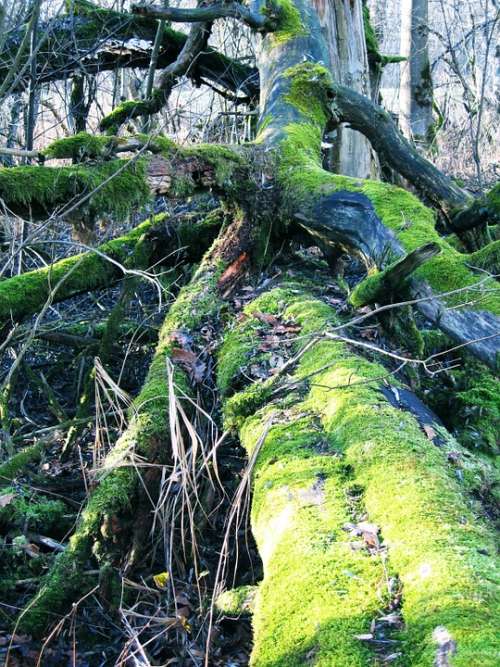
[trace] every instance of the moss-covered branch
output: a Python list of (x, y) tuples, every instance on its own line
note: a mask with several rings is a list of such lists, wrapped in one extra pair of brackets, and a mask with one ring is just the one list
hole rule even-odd
[(102, 244), (96, 250), (62, 259), (47, 267), (25, 273), (0, 282), (0, 322), (15, 321), (39, 311), (47, 300), (56, 303), (80, 293), (110, 286), (124, 276), (124, 266), (133, 255), (138, 241), (144, 237), (148, 239), (147, 248), (151, 256), (156, 249), (161, 259), (170, 254), (175, 262), (179, 256), (171, 253), (176, 249), (188, 246), (188, 256), (195, 262), (214, 237), (223, 221), (219, 212), (200, 220), (182, 219), (169, 222), (162, 214), (142, 223), (126, 235)]
[[(29, 208), (37, 215), (48, 215), (60, 207), (59, 213), (64, 214), (64, 206), (78, 208), (80, 213), (92, 218), (106, 214), (124, 217), (150, 200), (151, 193), (147, 180), (147, 163), (142, 159), (132, 161), (115, 159), (108, 162), (92, 165), (78, 165), (60, 167), (25, 166), (13, 167), (0, 167), (0, 197), (11, 210), (23, 213)], [(57, 156), (59, 150), (56, 144), (52, 154)], [(74, 151), (81, 150), (75, 143)], [(81, 199), (81, 205), (75, 205)], [(51, 154), (52, 148), (46, 151)]]
[[(97, 218), (107, 215), (124, 217), (134, 210), (141, 208), (156, 195), (167, 195), (173, 197), (188, 196), (199, 190), (213, 189), (221, 193), (230, 194), (238, 190), (245, 194), (244, 182), (248, 176), (249, 165), (242, 151), (228, 146), (205, 144), (182, 147), (163, 136), (153, 137), (139, 135), (124, 139), (113, 136), (93, 136), (86, 133), (80, 133), (71, 137), (55, 140), (42, 153), (49, 159), (70, 159), (88, 162), (58, 167), (38, 166), (0, 167), (0, 197), (11, 210), (23, 214), (46, 216), (54, 213), (60, 217), (82, 219), (92, 227)], [(123, 150), (141, 150), (141, 154), (129, 159), (106, 159)], [(116, 112), (121, 119), (120, 112), (118, 108), (108, 118)]]
[[(97, 7), (90, 3), (75, 3), (73, 12), (67, 15), (57, 16), (39, 25), (41, 42), (37, 55), (37, 80), (40, 84), (50, 81), (65, 79), (81, 69), (81, 62), (85, 59), (85, 73), (92, 74), (121, 67), (148, 68), (158, 23), (152, 18), (131, 15)], [(258, 96), (258, 72), (209, 48), (202, 53), (190, 71), (190, 76), (197, 81), (203, 78), (234, 92), (240, 91), (251, 98)], [(164, 68), (176, 59), (185, 44), (186, 35), (165, 25), (158, 58), (158, 67)], [(7, 76), (26, 30), (22, 29), (9, 34), (0, 55), (0, 82)], [(17, 79), (16, 89), (23, 89), (27, 84), (27, 76)], [(138, 45), (145, 41), (151, 44), (150, 50)], [(125, 47), (121, 52), (117, 47), (117, 42)], [(17, 66), (16, 74), (23, 68)], [(29, 57), (25, 52), (24, 59)]]
[(105, 243), (97, 248), (96, 252), (91, 251), (63, 259), (47, 267), (25, 273), (0, 282), (0, 322), (15, 321), (37, 312), (49, 298), (53, 304), (80, 293), (108, 286), (124, 275), (121, 266), (132, 253), (139, 238), (152, 229), (152, 223), (148, 221), (143, 223), (124, 236)]

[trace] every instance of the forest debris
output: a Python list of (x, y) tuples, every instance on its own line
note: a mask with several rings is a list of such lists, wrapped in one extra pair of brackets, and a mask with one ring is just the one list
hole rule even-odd
[(249, 258), (248, 253), (244, 252), (238, 256), (238, 258), (227, 267), (220, 277), (217, 283), (218, 290), (224, 290), (237, 279), (240, 275), (242, 271), (243, 266), (248, 262)]
[(377, 525), (364, 521), (355, 524), (351, 523), (344, 524), (343, 529), (357, 536), (362, 536), (365, 545), (369, 547), (380, 548), (380, 542), (378, 536), (380, 529)]
[(192, 378), (197, 383), (202, 383), (206, 369), (206, 364), (199, 359), (197, 354), (189, 350), (182, 348), (173, 348), (171, 354), (173, 361), (179, 363), (184, 366)]
[(427, 424), (423, 424), (422, 427), (428, 439), (432, 441), (437, 435), (436, 431), (434, 429), (431, 425)]
[(28, 533), (27, 538), (33, 542), (48, 547), (48, 548), (58, 552), (63, 552), (65, 549), (65, 545), (49, 537), (42, 535), (32, 533)]
[(437, 626), (434, 631), (432, 636), (438, 647), (436, 653), (436, 658), (434, 664), (437, 667), (449, 667), (451, 663), (450, 663), (449, 658), (455, 654), (457, 649), (456, 644), (447, 628), (443, 626)]
[(170, 573), (166, 571), (153, 575), (153, 580), (155, 584), (160, 590), (164, 590), (165, 589), (170, 578)]

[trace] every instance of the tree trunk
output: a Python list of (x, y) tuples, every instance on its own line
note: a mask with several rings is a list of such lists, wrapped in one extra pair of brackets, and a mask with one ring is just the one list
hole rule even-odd
[(401, 78), (400, 83), (400, 126), (404, 135), (410, 139), (425, 146), (430, 141), (430, 132), (433, 121), (432, 117), (433, 89), (430, 67), (428, 48), (429, 25), (428, 20), (428, 0), (402, 0), (401, 11), (401, 55), (408, 59), (400, 65)]
[[(321, 27), (328, 50), (328, 64), (333, 80), (364, 95), (370, 96), (370, 80), (363, 17), (363, 6), (361, 0), (350, 2), (346, 0), (327, 0), (327, 2), (315, 2)], [(368, 178), (373, 172), (371, 149), (369, 142), (361, 133), (344, 126), (339, 126), (335, 138), (331, 166), (331, 170), (337, 173), (364, 178)]]

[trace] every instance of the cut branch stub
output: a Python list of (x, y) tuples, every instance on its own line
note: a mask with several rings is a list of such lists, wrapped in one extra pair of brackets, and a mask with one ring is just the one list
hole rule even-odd
[(403, 258), (398, 260), (382, 271), (368, 276), (355, 288), (350, 297), (351, 303), (357, 307), (377, 302), (381, 303), (386, 302), (399, 293), (406, 289), (408, 285), (408, 280), (413, 272), (429, 260), (441, 252), (441, 247), (436, 243), (429, 243), (414, 250)]

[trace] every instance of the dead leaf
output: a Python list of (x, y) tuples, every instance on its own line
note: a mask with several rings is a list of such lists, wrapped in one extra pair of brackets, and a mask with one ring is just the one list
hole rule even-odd
[(173, 361), (184, 365), (189, 372), (195, 382), (199, 383), (203, 381), (206, 366), (204, 362), (200, 361), (195, 353), (189, 350), (182, 348), (173, 348), (171, 354)]
[(360, 331), (360, 337), (367, 340), (373, 340), (377, 338), (378, 336), (378, 332), (376, 328), (367, 328)]
[(255, 318), (266, 324), (273, 326), (277, 326), (281, 323), (279, 319), (275, 316), (271, 314), (257, 311), (253, 313)]
[(228, 266), (219, 279), (217, 285), (219, 289), (225, 288), (227, 284), (234, 281), (238, 277), (241, 272), (243, 265), (247, 263), (249, 257), (247, 253), (243, 252), (233, 263)]
[(0, 508), (6, 507), (8, 505), (13, 501), (17, 494), (13, 493), (8, 493), (0, 496)]
[(431, 425), (427, 424), (423, 424), (423, 426), (422, 427), (425, 433), (429, 440), (433, 440), (437, 435), (436, 431), (435, 431)]
[(380, 543), (378, 537), (379, 530), (380, 530), (378, 526), (372, 523), (365, 522), (361, 522), (357, 524), (358, 530), (360, 530), (365, 543), (369, 546), (379, 547)]
[(170, 573), (166, 571), (153, 575), (153, 580), (155, 584), (160, 590), (164, 590), (165, 589), (170, 578)]

